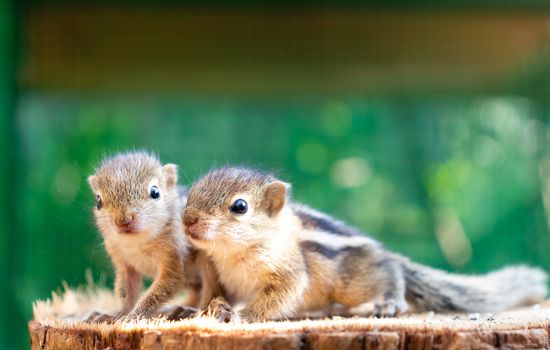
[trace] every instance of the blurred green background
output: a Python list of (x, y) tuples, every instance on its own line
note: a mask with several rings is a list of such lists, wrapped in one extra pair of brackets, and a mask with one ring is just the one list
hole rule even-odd
[(1, 159), (0, 262), (3, 284), (0, 290), (0, 348), (28, 348), (26, 323), (31, 317), (31, 301), (46, 298), (66, 280), (72, 287), (84, 283), (88, 267), (97, 281), (104, 274), (112, 282), (112, 272), (91, 217), (94, 200), (85, 180), (103, 156), (131, 149), (147, 149), (159, 154), (163, 161), (179, 163), (181, 183), (188, 184), (210, 168), (227, 164), (244, 164), (274, 171), (293, 184), (293, 197), (361, 228), (393, 250), (426, 264), (456, 272), (481, 273), (509, 264), (526, 263), (550, 269), (550, 99), (550, 4), (546, 1), (463, 1), (459, 6), (450, 1), (338, 3), (315, 1), (253, 3), (249, 1), (178, 4), (167, 1), (109, 2), (17, 1), (0, 0), (0, 155)]

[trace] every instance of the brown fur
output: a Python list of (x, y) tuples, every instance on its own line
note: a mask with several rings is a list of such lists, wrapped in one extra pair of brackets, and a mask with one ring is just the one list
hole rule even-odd
[[(239, 311), (240, 318), (248, 322), (289, 317), (315, 310), (322, 310), (338, 304), (345, 308), (339, 313), (364, 313), (391, 316), (407, 310), (406, 294), (410, 303), (418, 309), (441, 311), (495, 311), (527, 303), (524, 297), (510, 291), (503, 295), (511, 301), (504, 303), (499, 291), (477, 286), (481, 283), (492, 284), (494, 280), (448, 274), (411, 263), (406, 259), (385, 251), (379, 243), (328, 216), (301, 205), (288, 202), (288, 185), (267, 174), (244, 168), (222, 168), (209, 173), (192, 186), (183, 216), (185, 230), (193, 244), (211, 257), (231, 304), (244, 303), (244, 308)], [(527, 281), (531, 283), (524, 293), (539, 300), (546, 294), (546, 275), (538, 270), (518, 267), (499, 275), (499, 280), (511, 281), (502, 277), (513, 276), (515, 282)], [(230, 208), (237, 198), (248, 202), (248, 211), (243, 214), (231, 213)], [(501, 304), (490, 302), (491, 298), (497, 298)]]
[[(185, 202), (185, 192), (177, 187), (177, 167), (172, 164), (162, 165), (155, 157), (143, 152), (132, 152), (105, 159), (88, 181), (96, 197), (100, 196), (102, 205), (100, 209), (94, 208), (96, 223), (103, 236), (106, 249), (115, 267), (115, 291), (123, 305), (119, 316), (125, 316), (129, 318), (149, 317), (164, 303), (184, 287), (189, 293), (187, 305), (205, 307), (217, 291), (216, 280), (213, 269), (204, 255), (190, 247), (183, 233), (179, 214)], [(143, 276), (155, 279), (143, 298), (139, 299)], [(157, 200), (150, 197), (151, 186), (157, 186), (160, 192), (160, 196)], [(132, 232), (119, 231), (126, 227)]]

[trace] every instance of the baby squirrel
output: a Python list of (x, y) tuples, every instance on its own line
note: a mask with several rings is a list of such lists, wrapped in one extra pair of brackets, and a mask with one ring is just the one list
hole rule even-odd
[(237, 313), (239, 318), (247, 322), (294, 317), (303, 312), (322, 309), (339, 304), (350, 309), (374, 303), (376, 315), (393, 316), (407, 310), (409, 306), (418, 311), (494, 312), (539, 301), (545, 297), (547, 276), (542, 270), (522, 266), (508, 267), (484, 276), (468, 276), (448, 273), (412, 262), (405, 258), (387, 251), (376, 241), (326, 215), (299, 204), (290, 202), (288, 194), (290, 186), (269, 174), (244, 168), (227, 167), (212, 171), (192, 185), (183, 216), (185, 231), (193, 244), (211, 257), (230, 303), (244, 303), (244, 308)]
[[(216, 280), (214, 268), (210, 266), (206, 256), (190, 247), (183, 232), (180, 213), (185, 203), (187, 191), (177, 185), (177, 166), (173, 164), (162, 165), (157, 158), (144, 152), (131, 152), (117, 155), (111, 158), (106, 158), (88, 179), (89, 184), (96, 197), (94, 213), (96, 223), (103, 236), (105, 247), (115, 268), (115, 293), (123, 302), (122, 310), (118, 316), (133, 319), (140, 317), (151, 317), (161, 304), (167, 301), (184, 287), (189, 294), (187, 305), (195, 307), (205, 307), (216, 293)], [(142, 282), (142, 276), (153, 278), (154, 281), (144, 296), (139, 298)]]

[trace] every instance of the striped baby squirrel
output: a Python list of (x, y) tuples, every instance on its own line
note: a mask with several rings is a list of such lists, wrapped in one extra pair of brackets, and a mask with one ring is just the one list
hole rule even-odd
[(325, 309), (333, 305), (342, 305), (351, 313), (372, 301), (375, 307), (368, 313), (383, 316), (394, 316), (411, 308), (417, 311), (493, 312), (541, 301), (547, 293), (547, 276), (542, 270), (521, 266), (509, 267), (481, 276), (451, 274), (412, 262), (406, 258), (387, 251), (376, 241), (330, 217), (300, 204), (290, 202), (288, 193), (290, 186), (269, 174), (244, 168), (227, 167), (212, 171), (192, 185), (182, 218), (188, 235), (193, 245), (207, 253), (212, 259), (230, 304), (244, 303), (244, 307), (237, 314), (237, 318), (247, 322), (294, 317), (308, 311)]
[[(125, 317), (129, 319), (152, 317), (161, 304), (167, 301), (181, 289), (186, 289), (189, 295), (186, 302), (191, 307), (205, 307), (217, 291), (216, 276), (213, 268), (204, 254), (190, 247), (182, 229), (180, 214), (186, 200), (187, 190), (177, 185), (177, 166), (173, 164), (162, 165), (156, 157), (144, 152), (129, 152), (106, 158), (88, 179), (89, 184), (96, 197), (96, 205), (94, 209), (95, 221), (104, 238), (105, 247), (115, 268), (115, 293), (122, 301), (122, 309), (117, 318)], [(153, 278), (154, 281), (144, 296), (139, 298), (142, 282), (142, 276)], [(93, 320), (105, 320), (101, 317)]]

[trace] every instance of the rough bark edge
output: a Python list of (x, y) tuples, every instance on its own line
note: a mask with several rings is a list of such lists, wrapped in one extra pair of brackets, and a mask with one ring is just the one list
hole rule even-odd
[(513, 349), (548, 349), (549, 328), (535, 328), (520, 330), (478, 331), (432, 331), (414, 332), (403, 330), (387, 331), (313, 332), (295, 332), (264, 334), (256, 334), (252, 331), (248, 334), (218, 334), (194, 332), (181, 332), (176, 329), (159, 331), (143, 330), (134, 330), (128, 331), (114, 330), (103, 332), (86, 329), (49, 327), (35, 321), (30, 321), (31, 350), (65, 349), (140, 349), (144, 350), (199, 349), (225, 350), (236, 349), (244, 349), (325, 350), (341, 348), (354, 349), (490, 349), (498, 348)]

